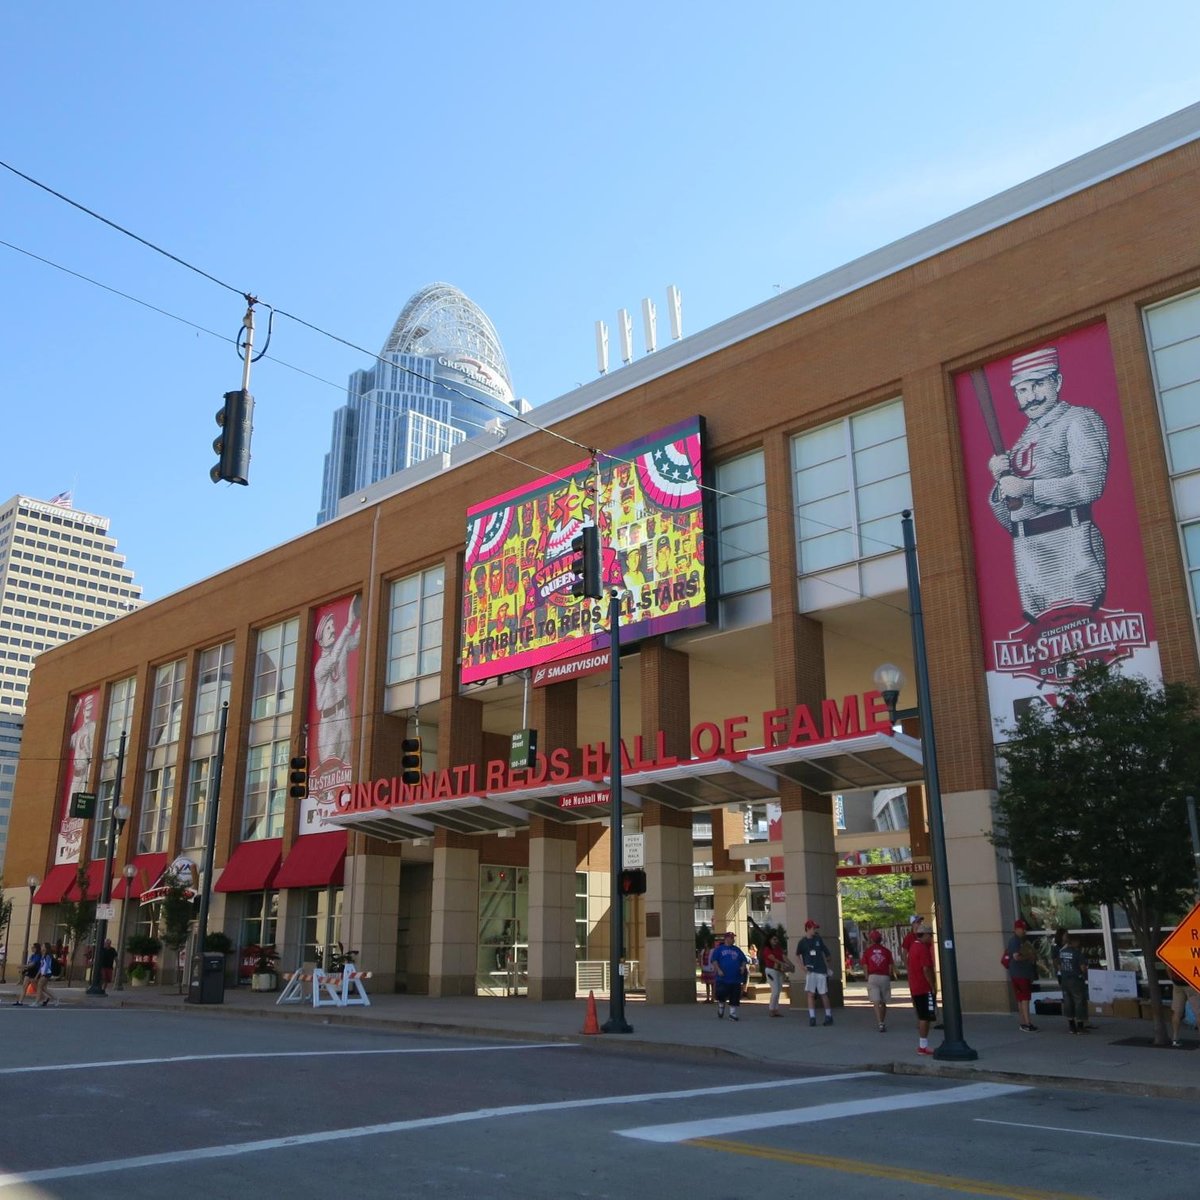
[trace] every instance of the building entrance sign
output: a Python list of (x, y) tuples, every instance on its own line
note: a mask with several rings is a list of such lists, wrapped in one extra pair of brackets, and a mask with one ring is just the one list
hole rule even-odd
[[(664, 732), (659, 731), (652, 737), (638, 736), (620, 746), (622, 773), (633, 775), (689, 764), (753, 761), (754, 755), (791, 747), (812, 746), (874, 734), (893, 735), (886, 704), (878, 691), (823, 700), (818, 707), (802, 704), (763, 711), (753, 726), (748, 715), (729, 716), (720, 723), (705, 721), (693, 726), (690, 739), (691, 757), (685, 759), (667, 752)], [(405, 785), (397, 776), (342, 784), (331, 797), (334, 812), (342, 814), (451, 801), (482, 794), (492, 796), (546, 786), (560, 788), (569, 808), (602, 801), (598, 795), (592, 800), (573, 783), (604, 780), (611, 767), (611, 754), (604, 741), (582, 746), (582, 770), (571, 772), (571, 749), (562, 746), (537, 754), (534, 768), (514, 769), (506, 758), (490, 760), (483, 765), (465, 764), (426, 773), (419, 784)]]

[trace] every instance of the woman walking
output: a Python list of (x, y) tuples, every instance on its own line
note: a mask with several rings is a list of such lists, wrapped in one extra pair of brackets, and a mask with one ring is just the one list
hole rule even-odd
[(782, 988), (786, 980), (787, 973), (795, 970), (794, 964), (787, 958), (785, 950), (778, 935), (771, 934), (762, 950), (761, 961), (767, 979), (770, 985), (769, 1017), (779, 1017), (783, 1015), (780, 1010), (780, 1001)]

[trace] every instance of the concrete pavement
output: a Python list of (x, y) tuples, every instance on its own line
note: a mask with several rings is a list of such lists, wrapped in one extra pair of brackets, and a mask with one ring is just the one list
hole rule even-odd
[[(809, 1028), (806, 1009), (785, 1007), (782, 1019), (769, 1018), (763, 990), (741, 1006), (739, 1022), (717, 1019), (713, 1004), (653, 1006), (635, 995), (626, 999), (625, 1018), (633, 1033), (584, 1035), (587, 998), (539, 1003), (525, 998), (460, 997), (450, 998), (373, 994), (370, 1007), (312, 1008), (311, 1003), (277, 1005), (278, 993), (255, 993), (244, 987), (227, 989), (222, 1005), (190, 1005), (173, 986), (129, 988), (102, 998), (86, 996), (84, 986), (55, 988), (65, 1010), (85, 1006), (141, 1008), (213, 1015), (255, 1016), (444, 1035), (570, 1041), (596, 1049), (711, 1057), (730, 1053), (786, 1068), (859, 1069), (1008, 1081), (1200, 1100), (1200, 1043), (1194, 1030), (1184, 1030), (1184, 1049), (1156, 1048), (1148, 1044), (1153, 1029), (1149, 1021), (1093, 1017), (1094, 1031), (1071, 1036), (1062, 1017), (1036, 1017), (1039, 1033), (1021, 1033), (1015, 1014), (968, 1014), (964, 1019), (964, 1041), (979, 1054), (971, 1063), (918, 1057), (914, 1015), (903, 990), (889, 1010), (888, 1032), (881, 1035), (861, 987), (852, 987), (832, 1026)], [(11, 1019), (54, 1020), (56, 1011), (11, 1009), (17, 987), (0, 985), (0, 1004)], [(598, 995), (595, 1006), (601, 1027), (610, 1015), (609, 998)], [(936, 1050), (945, 1034), (933, 1030), (929, 1042)]]

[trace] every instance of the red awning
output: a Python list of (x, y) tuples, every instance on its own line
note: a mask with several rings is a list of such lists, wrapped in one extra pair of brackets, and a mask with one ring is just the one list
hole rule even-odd
[(53, 905), (61, 902), (68, 887), (72, 886), (75, 880), (79, 864), (58, 864), (52, 868), (43, 882), (34, 894), (33, 903), (40, 905)]
[[(76, 885), (79, 863), (59, 864), (52, 868), (34, 896), (34, 904), (50, 905), (82, 899)], [(87, 895), (89, 900), (98, 901), (101, 895), (104, 873), (104, 860), (92, 860), (86, 867)]]
[(213, 890), (219, 892), (242, 892), (266, 890), (275, 886), (275, 878), (279, 870), (282, 854), (282, 838), (273, 838), (241, 842), (235, 849)]
[(274, 885), (280, 888), (303, 888), (341, 886), (344, 878), (344, 866), (348, 837), (346, 829), (301, 836), (297, 839), (278, 874)]
[[(148, 853), (135, 856), (131, 863), (136, 872), (130, 881), (129, 898), (136, 899), (156, 882), (166, 868), (169, 855), (165, 853)], [(114, 899), (126, 899), (126, 882), (123, 873), (115, 873), (115, 880), (112, 895)]]

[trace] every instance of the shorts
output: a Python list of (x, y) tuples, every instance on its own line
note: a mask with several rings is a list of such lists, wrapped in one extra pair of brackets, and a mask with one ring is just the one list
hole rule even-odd
[(919, 1019), (924, 1020), (934, 1020), (936, 1013), (936, 1006), (934, 993), (919, 993), (912, 996), (912, 1005)]
[(810, 971), (806, 974), (805, 989), (806, 993), (813, 993), (821, 996), (828, 994), (828, 975), (823, 972), (814, 972)]
[(1032, 980), (1026, 978), (1010, 977), (1015, 998), (1018, 1002), (1029, 1001), (1032, 996)]
[(887, 1003), (891, 998), (891, 977), (886, 975), (868, 975), (867, 985), (868, 997), (872, 1004), (881, 1003)]
[(716, 1001), (720, 1004), (728, 1004), (735, 1007), (739, 1005), (742, 997), (742, 984), (741, 980), (734, 982), (727, 982), (716, 980), (714, 989)]

